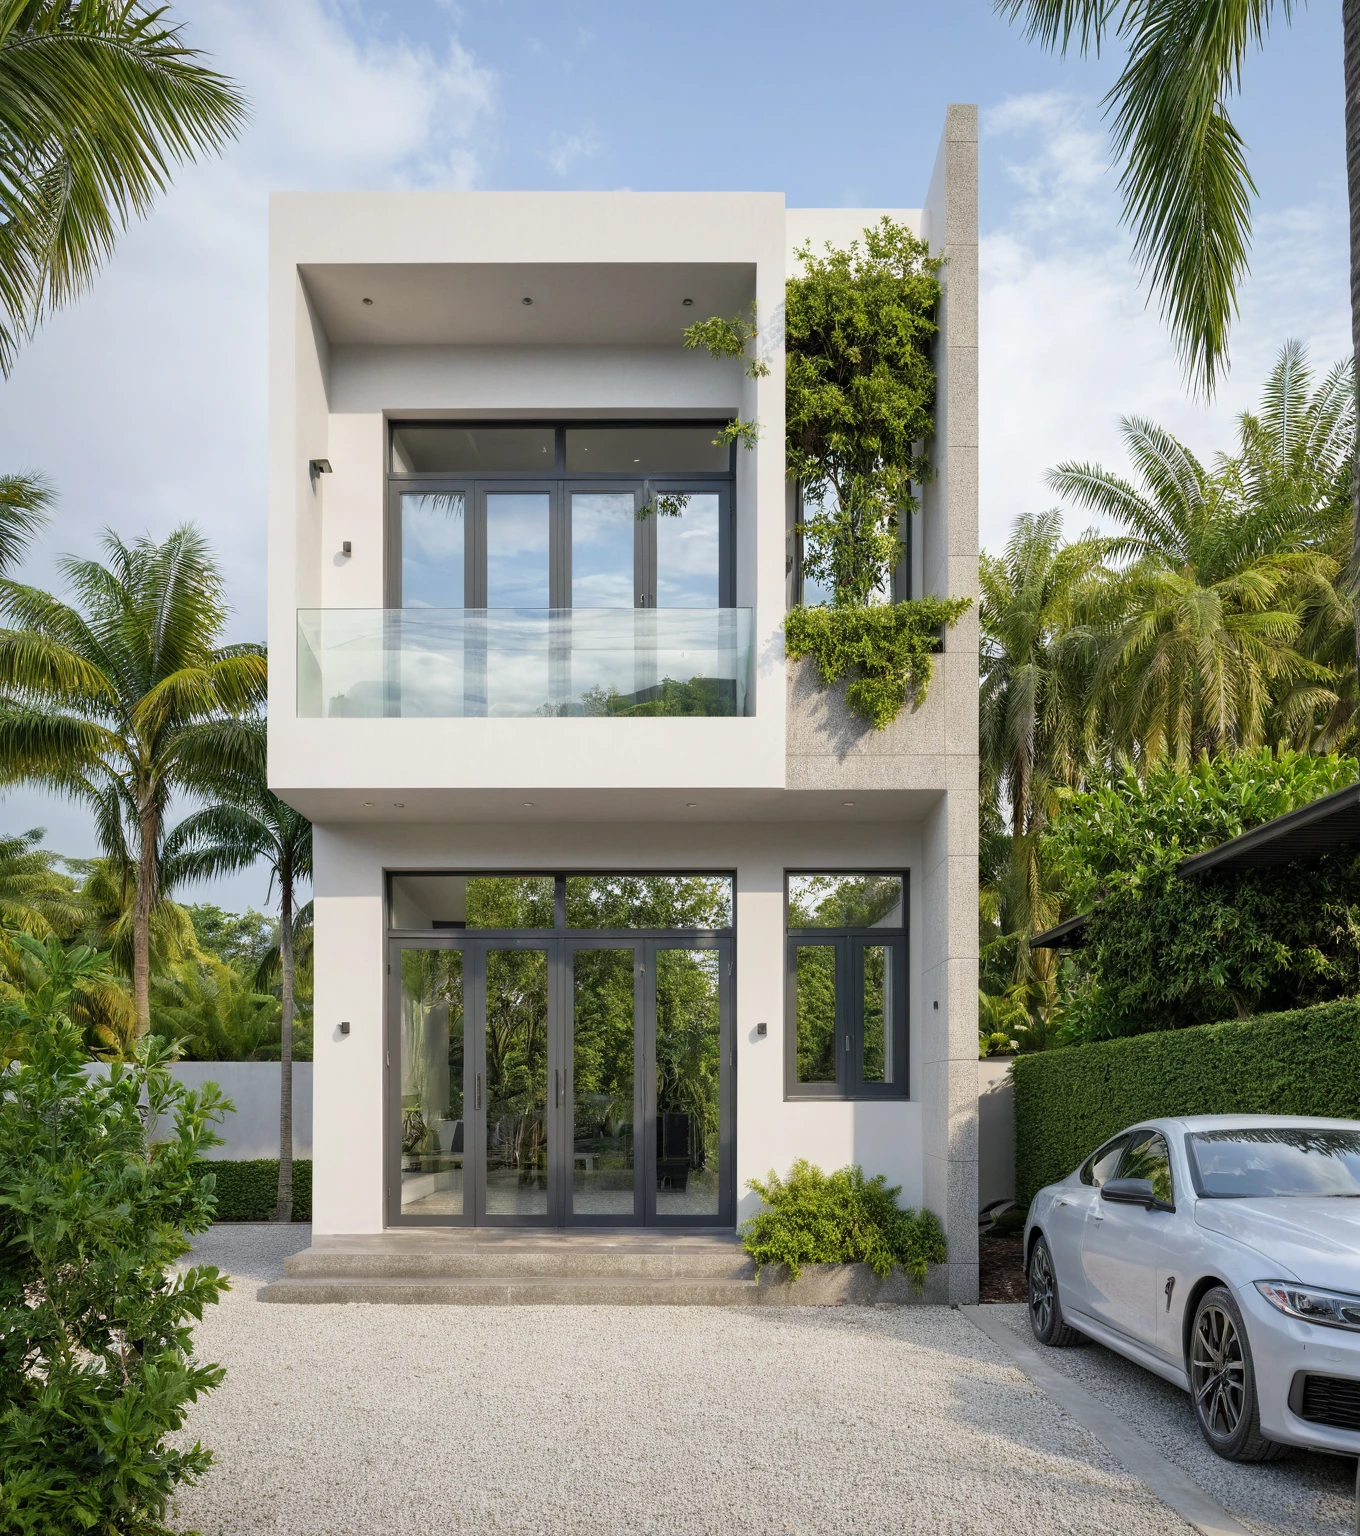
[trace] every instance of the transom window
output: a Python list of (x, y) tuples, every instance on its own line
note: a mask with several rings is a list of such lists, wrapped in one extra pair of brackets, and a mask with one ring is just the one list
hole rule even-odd
[(397, 422), (390, 431), (388, 537), (388, 607), (510, 610), (733, 607), (733, 447), (716, 440), (722, 422), (576, 425)]
[(787, 876), (786, 1098), (905, 1098), (907, 1094), (907, 1042), (905, 877), (900, 873), (792, 873)]

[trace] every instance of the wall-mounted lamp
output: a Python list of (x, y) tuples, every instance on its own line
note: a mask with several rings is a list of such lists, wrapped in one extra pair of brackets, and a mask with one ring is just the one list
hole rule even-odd
[(765, 1022), (758, 1022), (756, 1026), (756, 1034), (761, 1037), (766, 1036), (768, 1032), (768, 1024)]
[(346, 540), (342, 542), (341, 551), (342, 555), (346, 557), (350, 557), (352, 553), (352, 545), (350, 540)]
[(309, 463), (309, 470), (313, 477), (322, 474), (328, 474), (332, 472), (331, 462), (326, 458), (312, 458)]
[(341, 1035), (349, 1035), (351, 1026), (349, 1021), (342, 1021), (339, 1025), (339, 1031)]

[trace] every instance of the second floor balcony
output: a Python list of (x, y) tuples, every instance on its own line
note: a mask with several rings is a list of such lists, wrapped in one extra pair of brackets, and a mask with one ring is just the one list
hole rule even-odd
[(750, 608), (573, 608), (560, 609), (494, 608), (312, 609), (298, 611), (298, 716), (304, 718), (518, 718), (741, 717), (754, 713)]

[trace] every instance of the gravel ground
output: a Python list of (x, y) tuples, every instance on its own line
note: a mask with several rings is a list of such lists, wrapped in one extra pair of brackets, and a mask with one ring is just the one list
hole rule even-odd
[[(1045, 1362), (1080, 1383), (1132, 1425), (1153, 1446), (1249, 1528), (1263, 1536), (1350, 1536), (1354, 1529), (1355, 1461), (1299, 1450), (1278, 1462), (1245, 1466), (1226, 1462), (1211, 1452), (1197, 1428), (1188, 1395), (1096, 1343), (1077, 1348), (1044, 1351)], [(1024, 1304), (989, 1309), (1027, 1341), (1033, 1343)]]
[(432, 1531), (577, 1536), (785, 1533), (1118, 1533), (1122, 1536), (1186, 1536), (1189, 1528), (1123, 1471), (1093, 1437), (1054, 1408), (962, 1314), (945, 1309), (468, 1308), (401, 1306), (267, 1306), (254, 1300), (257, 1283), (280, 1271), (282, 1256), (310, 1240), (307, 1228), (220, 1227), (199, 1243), (199, 1256), (234, 1273), (238, 1285), (197, 1330), (201, 1353), (228, 1366), (227, 1382), (195, 1410), (188, 1430), (215, 1450), (219, 1462), (199, 1486), (180, 1495), (178, 1525), (211, 1536), (395, 1536)]

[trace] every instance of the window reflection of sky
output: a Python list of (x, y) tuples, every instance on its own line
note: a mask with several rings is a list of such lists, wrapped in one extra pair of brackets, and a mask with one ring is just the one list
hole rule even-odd
[(572, 605), (581, 608), (633, 608), (635, 601), (634, 568), (634, 497), (632, 491), (620, 493), (576, 493), (572, 495), (571, 528), (572, 557), (571, 564)]
[(1360, 1197), (1360, 1134), (1338, 1132), (1314, 1133), (1266, 1128), (1232, 1140), (1221, 1134), (1191, 1136), (1191, 1147), (1206, 1194), (1242, 1197), (1295, 1196), (1326, 1197)]
[(686, 495), (684, 509), (678, 516), (656, 515), (657, 569), (656, 605), (660, 608), (703, 608), (719, 606), (719, 496), (711, 494), (693, 493)]
[(549, 496), (545, 493), (494, 494), (486, 496), (487, 607), (547, 609), (549, 605)]
[(465, 501), (461, 493), (402, 495), (402, 606), (408, 608), (434, 608), (463, 607), (464, 598)]

